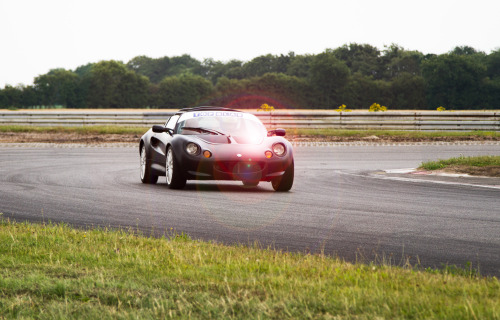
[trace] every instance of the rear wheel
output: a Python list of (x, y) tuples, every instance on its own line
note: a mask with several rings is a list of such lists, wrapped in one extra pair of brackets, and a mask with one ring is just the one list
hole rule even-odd
[(157, 175), (152, 174), (152, 171), (150, 165), (148, 165), (147, 161), (147, 157), (145, 145), (143, 145), (140, 152), (140, 176), (142, 183), (149, 184), (153, 184), (157, 183), (158, 177)]
[(287, 168), (282, 176), (276, 178), (271, 181), (273, 189), (276, 191), (284, 192), (285, 191), (289, 191), (291, 188), (293, 184), (294, 176), (294, 163), (292, 160), (292, 162), (288, 168)]
[(181, 189), (186, 185), (186, 180), (181, 171), (179, 170), (180, 168), (175, 158), (174, 153), (172, 147), (169, 147), (167, 151), (166, 160), (166, 181), (169, 188), (174, 189)]

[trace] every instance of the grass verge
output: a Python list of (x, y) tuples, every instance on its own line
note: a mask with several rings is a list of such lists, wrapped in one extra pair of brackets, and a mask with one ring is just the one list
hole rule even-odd
[(500, 319), (500, 283), (496, 277), (483, 278), (468, 270), (454, 269), (420, 271), (415, 269), (390, 266), (352, 264), (321, 255), (306, 255), (242, 246), (226, 246), (219, 244), (192, 240), (187, 236), (173, 233), (163, 238), (146, 237), (122, 230), (115, 231), (106, 229), (76, 230), (66, 225), (15, 223), (8, 220), (0, 220), (0, 318), (84, 318), (232, 318), (256, 319), (269, 318), (339, 318), (372, 319), (376, 318), (449, 319)]
[(475, 156), (469, 157), (462, 156), (443, 160), (425, 162), (420, 165), (419, 169), (428, 170), (432, 171), (437, 170), (451, 171), (461, 173), (465, 173), (473, 175), (478, 175), (500, 177), (500, 156)]
[(88, 134), (142, 134), (146, 132), (148, 128), (146, 127), (137, 127), (115, 126), (67, 126), (69, 127), (62, 126), (47, 126), (49, 127), (41, 126), (32, 126), (10, 125), (0, 125), (0, 132), (7, 133), (7, 132), (20, 133), (65, 133)]
[(301, 135), (337, 136), (342, 137), (356, 137), (360, 138), (369, 137), (375, 137), (382, 138), (387, 137), (413, 139), (430, 139), (443, 137), (458, 138), (466, 138), (464, 139), (489, 137), (492, 138), (500, 138), (500, 132), (476, 131), (465, 132), (443, 131), (402, 131), (380, 130), (355, 130), (323, 129), (310, 129), (305, 128), (301, 129), (291, 129), (286, 133)]

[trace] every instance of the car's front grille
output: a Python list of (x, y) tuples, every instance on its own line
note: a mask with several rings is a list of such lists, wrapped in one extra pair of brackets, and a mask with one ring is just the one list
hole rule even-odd
[(259, 172), (263, 170), (264, 164), (259, 162), (248, 162), (228, 161), (223, 162), (217, 162), (215, 165), (215, 169), (226, 173), (237, 174), (254, 173)]

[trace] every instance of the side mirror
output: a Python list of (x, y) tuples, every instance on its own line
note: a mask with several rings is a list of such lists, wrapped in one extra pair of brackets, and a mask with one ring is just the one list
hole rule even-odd
[(157, 133), (161, 133), (165, 132), (170, 134), (171, 135), (173, 134), (173, 130), (169, 128), (167, 128), (161, 125), (153, 125), (152, 130), (153, 132)]
[(285, 136), (286, 132), (285, 129), (279, 128), (277, 129), (268, 131), (268, 136), (274, 136), (272, 135), (281, 136)]

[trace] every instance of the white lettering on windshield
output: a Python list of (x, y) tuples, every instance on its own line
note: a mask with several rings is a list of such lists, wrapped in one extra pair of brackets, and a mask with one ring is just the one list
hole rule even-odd
[(193, 117), (211, 117), (215, 116), (220, 117), (242, 117), (245, 115), (242, 113), (237, 112), (217, 111), (206, 111), (202, 112), (197, 112), (193, 113)]

